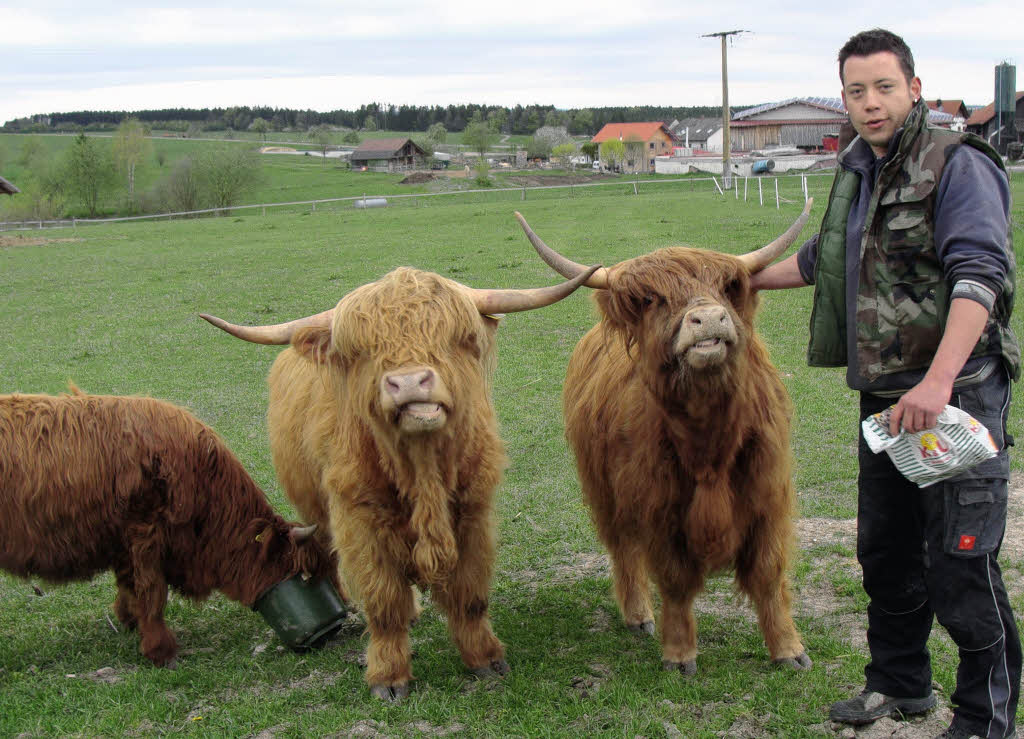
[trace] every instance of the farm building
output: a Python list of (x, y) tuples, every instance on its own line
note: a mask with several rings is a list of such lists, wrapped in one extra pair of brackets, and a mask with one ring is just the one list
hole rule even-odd
[(711, 151), (715, 140), (717, 140), (717, 150), (721, 151), (721, 143), (722, 117), (711, 117), (709, 118), (688, 118), (681, 120), (674, 120), (669, 126), (670, 131), (681, 145), (688, 148)]
[(657, 121), (655, 122), (621, 123), (608, 123), (591, 139), (592, 143), (600, 144), (611, 139), (617, 139), (625, 143), (625, 160), (623, 164), (623, 172), (655, 172), (655, 157), (672, 154), (675, 138), (664, 123)]
[(792, 98), (779, 102), (765, 104), (742, 111), (734, 115), (730, 123), (730, 133), (731, 149), (739, 151), (746, 151), (785, 146), (793, 146), (804, 149), (823, 148), (823, 139), (827, 136), (837, 136), (841, 126), (847, 119), (847, 114), (841, 98), (805, 97)]
[(1000, 117), (996, 115), (994, 102), (973, 112), (966, 122), (966, 130), (983, 138), (998, 149), (1001, 153), (1006, 154), (1008, 145), (1014, 142), (1020, 141), (1024, 131), (1024, 92), (1018, 90), (1015, 94), (1016, 114), (1012, 117), (1007, 113), (1002, 113), (1002, 132), (999, 136)]
[(936, 100), (926, 100), (926, 103), (931, 110), (944, 112), (953, 117), (949, 124), (938, 124), (956, 131), (965, 131), (966, 120), (970, 117), (970, 112), (962, 100), (946, 100), (938, 99)]
[(366, 168), (375, 170), (392, 172), (406, 170), (425, 166), (426, 155), (424, 150), (419, 147), (411, 138), (383, 138), (381, 139), (369, 139), (360, 144), (351, 154), (350, 159), (353, 168)]

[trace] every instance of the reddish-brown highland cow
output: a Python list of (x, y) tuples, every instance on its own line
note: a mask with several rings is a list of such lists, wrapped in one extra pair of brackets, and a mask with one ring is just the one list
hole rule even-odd
[(258, 343), (290, 343), (271, 368), (268, 421), (273, 458), (281, 484), (306, 521), (329, 531), (345, 582), (364, 610), (370, 634), (366, 678), (375, 697), (399, 701), (407, 695), (412, 677), (408, 625), (417, 613), (412, 585), (431, 588), (433, 602), (447, 615), (449, 630), (466, 666), (479, 676), (507, 673), (503, 644), (493, 634), (488, 614), (488, 596), (495, 552), (493, 497), (506, 462), (490, 394), (498, 321), (495, 314), (539, 308), (569, 295), (595, 268), (564, 284), (532, 291), (475, 290), (432, 273), (400, 267), (377, 281), (354, 289), (329, 311), (287, 324), (259, 327), (235, 326), (209, 316), (203, 317), (235, 336)]
[(331, 558), (312, 535), (312, 528), (288, 523), (274, 512), (264, 495), (216, 433), (182, 408), (152, 398), (85, 395), (73, 387), (71, 395), (0, 395), (0, 567), (19, 576), (37, 576), (57, 583), (85, 579), (112, 568), (118, 589), (113, 611), (125, 626), (139, 629), (142, 653), (157, 665), (174, 665), (178, 646), (163, 617), (169, 585), (190, 599), (203, 599), (216, 589), (249, 607), (271, 586), (297, 574), (333, 578)]
[[(756, 251), (741, 257), (683, 247), (664, 248), (596, 272), (586, 284), (595, 289), (601, 321), (582, 338), (571, 357), (563, 390), (566, 435), (575, 453), (580, 482), (600, 536), (611, 556), (615, 594), (627, 626), (636, 633), (655, 633), (649, 582), (653, 578), (662, 596), (663, 666), (689, 675), (696, 672), (697, 639), (692, 604), (709, 574), (733, 567), (738, 588), (753, 601), (772, 661), (806, 669), (811, 665), (792, 620), (786, 568), (791, 544), (794, 497), (789, 444), (790, 404), (786, 392), (753, 325), (758, 296), (749, 287), (749, 277), (775, 259), (796, 238), (809, 213), (811, 201), (783, 237)], [(548, 249), (517, 213), (527, 236), (549, 264), (566, 277), (580, 273), (580, 266)]]

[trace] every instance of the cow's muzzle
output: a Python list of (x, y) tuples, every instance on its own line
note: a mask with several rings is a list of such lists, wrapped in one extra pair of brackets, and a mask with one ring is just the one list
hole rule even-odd
[(398, 370), (384, 373), (380, 381), (381, 403), (386, 414), (391, 417), (402, 431), (414, 433), (431, 431), (441, 428), (446, 422), (451, 401), (444, 383), (435, 370), (429, 367), (417, 367)]
[(724, 306), (717, 304), (703, 304), (686, 311), (676, 337), (674, 349), (681, 362), (696, 370), (714, 367), (725, 361), (731, 349), (737, 343), (737, 331), (731, 316)]

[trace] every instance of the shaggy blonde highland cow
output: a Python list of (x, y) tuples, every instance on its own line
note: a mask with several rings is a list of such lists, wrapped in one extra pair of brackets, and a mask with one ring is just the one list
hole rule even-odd
[(494, 493), (506, 462), (490, 394), (498, 320), (495, 314), (539, 308), (571, 294), (593, 269), (562, 285), (534, 290), (475, 290), (433, 273), (400, 267), (377, 281), (351, 291), (330, 311), (288, 324), (269, 327), (241, 327), (203, 316), (235, 336), (260, 343), (290, 343), (271, 367), (268, 422), (273, 457), (282, 486), (307, 522), (321, 524), (339, 558), (344, 580), (364, 609), (370, 634), (366, 678), (374, 695), (390, 701), (407, 697), (412, 676), (408, 628), (417, 611), (412, 585), (430, 589), (434, 601), (447, 616), (449, 629), (467, 667), (479, 675), (504, 675), (509, 668), (488, 616), (488, 597), (495, 553)]

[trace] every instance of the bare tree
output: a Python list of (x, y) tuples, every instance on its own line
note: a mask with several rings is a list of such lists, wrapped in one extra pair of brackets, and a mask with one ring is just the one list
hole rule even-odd
[(260, 160), (252, 150), (236, 146), (208, 149), (196, 161), (197, 171), (202, 189), (211, 207), (227, 209), (237, 204), (243, 194), (255, 186), (262, 174)]
[(152, 144), (148, 137), (149, 131), (137, 118), (129, 118), (122, 121), (114, 135), (113, 142), (113, 149), (114, 159), (119, 170), (122, 174), (127, 176), (129, 203), (129, 208), (134, 210), (135, 194), (135, 180), (136, 168), (152, 150)]
[(326, 164), (326, 155), (332, 144), (332, 132), (329, 126), (322, 124), (309, 128), (310, 140), (321, 153), (322, 159), (322, 163)]

